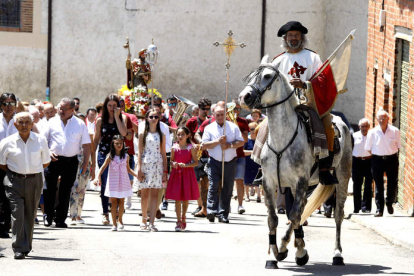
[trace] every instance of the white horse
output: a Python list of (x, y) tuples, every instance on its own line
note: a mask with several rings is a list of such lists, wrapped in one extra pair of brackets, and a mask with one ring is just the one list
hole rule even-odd
[[(299, 103), (293, 92), (293, 88), (283, 73), (278, 70), (278, 64), (269, 62), (267, 54), (262, 60), (261, 65), (247, 77), (247, 85), (239, 96), (241, 104), (250, 108), (267, 108), (269, 134), (260, 156), (263, 174), (263, 185), (267, 202), (268, 211), (269, 243), (275, 257), (279, 261), (285, 260), (288, 252), (287, 248), (293, 229), (295, 233), (296, 261), (297, 265), (305, 265), (309, 258), (303, 238), (302, 224), (312, 213), (336, 191), (336, 206), (335, 210), (336, 238), (333, 261), (333, 265), (344, 265), (340, 237), (344, 212), (344, 205), (347, 194), (348, 181), (351, 176), (352, 156), (352, 149), (351, 138), (349, 130), (339, 116), (333, 116), (333, 121), (340, 130), (340, 139), (341, 153), (335, 157), (333, 165), (336, 169), (336, 175), (340, 184), (326, 186), (319, 184), (315, 190), (307, 203), (306, 193), (309, 186), (319, 183), (318, 169), (311, 177), (311, 170), (315, 162), (312, 149), (308, 142), (305, 128), (301, 126), (295, 108)], [(278, 218), (276, 214), (275, 194), (278, 186), (291, 188), (294, 199), (293, 207), (289, 215), (291, 223), (286, 233), (282, 238), (279, 250), (276, 244), (276, 232), (278, 224)]]

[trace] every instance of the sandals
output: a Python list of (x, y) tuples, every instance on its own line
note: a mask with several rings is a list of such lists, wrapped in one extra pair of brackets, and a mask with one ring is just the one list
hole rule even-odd
[[(182, 222), (181, 225), (181, 229), (184, 231), (186, 228), (186, 222)], [(186, 216), (184, 214), (182, 217), (182, 221), (185, 221), (186, 220)]]
[(199, 217), (204, 218), (208, 216), (206, 215), (201, 211), (197, 213), (193, 216), (195, 217)]
[(104, 214), (102, 220), (103, 225), (109, 225), (110, 221), (109, 220), (109, 214)]
[(155, 224), (150, 224), (149, 227), (149, 231), (152, 232), (158, 232), (158, 229), (153, 225)]
[(175, 231), (177, 232), (181, 232), (182, 230), (182, 222), (181, 221), (177, 221), (176, 224)]
[(147, 218), (143, 218), (142, 221), (146, 220), (145, 221), (145, 224), (143, 221), (140, 225), (140, 229), (143, 230), (148, 230)]

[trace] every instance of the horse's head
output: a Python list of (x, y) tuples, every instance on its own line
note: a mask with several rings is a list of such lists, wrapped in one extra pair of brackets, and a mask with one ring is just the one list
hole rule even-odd
[(244, 80), (247, 84), (247, 85), (239, 95), (239, 99), (242, 106), (250, 108), (250, 109), (268, 105), (278, 101), (284, 97), (286, 93), (281, 93), (277, 91), (292, 91), (293, 88), (290, 85), (286, 80), (285, 76), (279, 72), (277, 63), (269, 63), (269, 56), (267, 55), (263, 57), (263, 58), (259, 67), (253, 70)]

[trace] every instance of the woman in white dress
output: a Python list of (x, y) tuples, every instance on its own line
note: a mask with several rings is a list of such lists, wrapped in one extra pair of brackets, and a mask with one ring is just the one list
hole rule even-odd
[[(161, 131), (160, 126), (160, 118), (157, 111), (154, 109), (150, 109), (146, 115), (145, 128), (139, 133), (138, 160), (137, 165), (139, 186), (141, 190), (141, 197), (142, 221), (140, 226), (142, 230), (158, 231), (154, 225), (154, 221), (157, 208), (157, 204), (159, 189), (162, 189), (162, 183), (167, 181), (167, 160), (165, 148), (165, 144), (166, 138)], [(150, 200), (149, 208), (150, 210), (150, 223), (148, 227), (147, 223), (147, 216), (148, 200)]]

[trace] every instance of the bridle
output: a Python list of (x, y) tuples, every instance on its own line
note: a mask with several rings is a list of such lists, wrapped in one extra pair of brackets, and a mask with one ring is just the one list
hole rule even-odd
[[(249, 76), (251, 80), (253, 77), (257, 77), (264, 69), (268, 69), (273, 71), (276, 73), (275, 74), (269, 83), (269, 84), (262, 88), (260, 88), (258, 84), (258, 80), (256, 80), (253, 84), (249, 84), (246, 86), (251, 87), (251, 88), (256, 95), (256, 98), (253, 104), (253, 107), (257, 109), (265, 109), (273, 107), (281, 104), (285, 102), (295, 93), (296, 89), (293, 90), (286, 98), (282, 100), (269, 105), (263, 106), (261, 104), (261, 98), (267, 90), (271, 90), (273, 82), (279, 77), (279, 70), (269, 65), (262, 65), (251, 73), (248, 77), (245, 78), (245, 80), (249, 78)], [(250, 76), (253, 74), (252, 78)]]
[[(259, 109), (265, 109), (273, 107), (281, 104), (285, 102), (297, 91), (296, 88), (284, 99), (269, 105), (263, 106), (261, 104), (261, 98), (266, 91), (271, 89), (273, 83), (279, 76), (279, 70), (269, 65), (263, 65), (258, 68), (249, 74), (244, 80), (256, 78), (265, 69), (269, 69), (275, 72), (275, 74), (271, 80), (268, 85), (261, 89), (258, 85), (258, 80), (254, 81), (254, 83), (246, 85), (253, 89), (252, 95), (256, 93), (256, 98), (253, 104), (253, 107)], [(269, 144), (267, 139), (266, 143), (270, 150), (276, 155), (277, 159), (277, 178), (278, 180), (279, 190), (283, 196), (287, 191), (282, 191), (280, 177), (280, 162), (282, 155), (292, 144), (297, 136), (300, 122), (299, 116), (297, 119), (297, 123), (295, 131), (292, 137), (286, 146), (281, 150), (277, 151)]]

